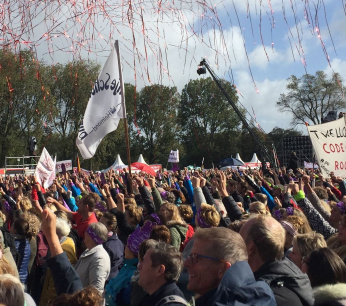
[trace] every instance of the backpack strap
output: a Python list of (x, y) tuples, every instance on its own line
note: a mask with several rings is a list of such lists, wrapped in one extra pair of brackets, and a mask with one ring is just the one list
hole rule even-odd
[(169, 303), (179, 303), (187, 306), (189, 305), (184, 298), (181, 297), (177, 295), (171, 295), (166, 297), (165, 297), (159, 301), (159, 302), (154, 305), (156, 306), (160, 306), (165, 305)]

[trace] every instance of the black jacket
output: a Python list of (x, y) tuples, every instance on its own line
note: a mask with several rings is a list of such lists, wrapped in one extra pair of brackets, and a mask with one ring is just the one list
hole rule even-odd
[[(151, 295), (146, 296), (140, 305), (145, 306), (155, 306), (160, 301), (164, 298), (172, 295), (176, 295), (181, 297), (185, 299), (184, 296), (180, 290), (177, 286), (175, 282), (171, 282), (163, 285)], [(169, 303), (163, 304), (166, 306), (173, 306), (184, 305), (184, 304), (177, 302), (171, 302), (173, 303)]]
[(307, 274), (302, 273), (300, 269), (288, 259), (286, 258), (280, 261), (275, 261), (264, 264), (259, 270), (254, 273), (256, 280), (261, 280), (267, 283), (273, 291), (278, 306), (306, 306), (313, 305), (314, 301), (311, 285)]
[(225, 305), (229, 306), (248, 305), (272, 306), (276, 305), (275, 299), (272, 291), (266, 283), (261, 281), (256, 281), (252, 272), (247, 262), (245, 261), (240, 261), (231, 265), (231, 266), (225, 273), (218, 287), (208, 292), (196, 299), (196, 306), (208, 306), (214, 305), (220, 306)]

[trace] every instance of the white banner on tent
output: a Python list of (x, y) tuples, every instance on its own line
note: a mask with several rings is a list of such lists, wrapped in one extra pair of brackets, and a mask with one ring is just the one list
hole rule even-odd
[(307, 126), (309, 133), (316, 155), (319, 166), (321, 171), (324, 176), (329, 176), (330, 172), (334, 172), (336, 176), (346, 177), (346, 153), (345, 155), (346, 147), (346, 129), (345, 118), (342, 118), (326, 123), (318, 125)]
[(179, 162), (179, 150), (173, 151), (175, 150), (171, 150), (170, 154), (169, 155), (168, 162), (177, 163)]
[(37, 181), (45, 188), (47, 188), (52, 185), (53, 182), (56, 176), (55, 168), (56, 158), (54, 161), (48, 152), (45, 148), (43, 148), (42, 153), (38, 162), (34, 175)]

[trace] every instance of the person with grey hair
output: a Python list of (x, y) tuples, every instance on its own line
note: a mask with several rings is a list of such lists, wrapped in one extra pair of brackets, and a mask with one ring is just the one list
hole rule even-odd
[(75, 266), (76, 271), (79, 275), (83, 285), (83, 287), (92, 286), (99, 290), (102, 294), (103, 293), (106, 280), (107, 280), (110, 272), (110, 258), (108, 254), (104, 248), (102, 244), (106, 241), (108, 237), (108, 233), (107, 229), (104, 224), (99, 222), (90, 224), (86, 231), (85, 230), (84, 242), (87, 248), (81, 255), (78, 261)]
[(239, 234), (227, 228), (219, 227), (207, 228), (197, 230), (194, 236), (194, 241), (191, 252), (185, 262), (185, 266), (188, 270), (189, 278), (187, 289), (198, 294), (195, 305), (263, 305), (276, 305), (275, 299), (272, 291), (266, 283), (256, 281), (249, 265), (247, 261), (248, 257), (244, 241)]
[[(77, 262), (77, 258), (75, 245), (73, 239), (68, 236), (71, 230), (71, 226), (68, 221), (62, 218), (56, 217), (56, 233), (60, 242), (61, 246), (63, 250), (66, 254), (70, 263), (73, 265)], [(53, 278), (50, 270), (48, 267), (46, 274), (39, 303), (39, 306), (43, 306), (48, 305), (49, 301), (54, 299), (57, 295), (54, 284)]]
[(151, 240), (147, 241), (152, 241), (152, 245), (146, 252), (143, 258), (138, 265), (139, 273), (139, 279), (138, 283), (148, 294), (140, 304), (141, 305), (188, 305), (183, 294), (177, 286), (176, 283), (179, 277), (183, 263), (181, 253), (174, 247), (163, 242), (158, 242)]
[(0, 304), (3, 305), (24, 305), (25, 303), (24, 291), (24, 287), (18, 278), (10, 274), (2, 274), (4, 275), (0, 275)]

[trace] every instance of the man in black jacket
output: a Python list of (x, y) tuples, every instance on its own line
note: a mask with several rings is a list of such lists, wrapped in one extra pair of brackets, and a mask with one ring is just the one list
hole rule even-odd
[(259, 215), (251, 219), (244, 224), (240, 231), (241, 235), (245, 241), (248, 253), (248, 261), (251, 268), (254, 273), (256, 280), (260, 280), (264, 281), (270, 286), (274, 293), (276, 301), (278, 306), (293, 305), (297, 306), (300, 305), (306, 306), (313, 305), (314, 300), (311, 285), (308, 276), (300, 271), (296, 265), (287, 259), (282, 259), (284, 255), (285, 231), (279, 222), (269, 216)]
[(179, 278), (182, 267), (182, 257), (180, 252), (174, 247), (163, 242), (156, 242), (155, 246), (149, 249), (145, 254), (142, 261), (138, 264), (139, 274), (139, 279), (138, 283), (149, 295), (142, 301), (141, 305), (148, 305), (152, 306), (159, 305), (187, 305), (184, 296), (176, 284), (176, 282)]

